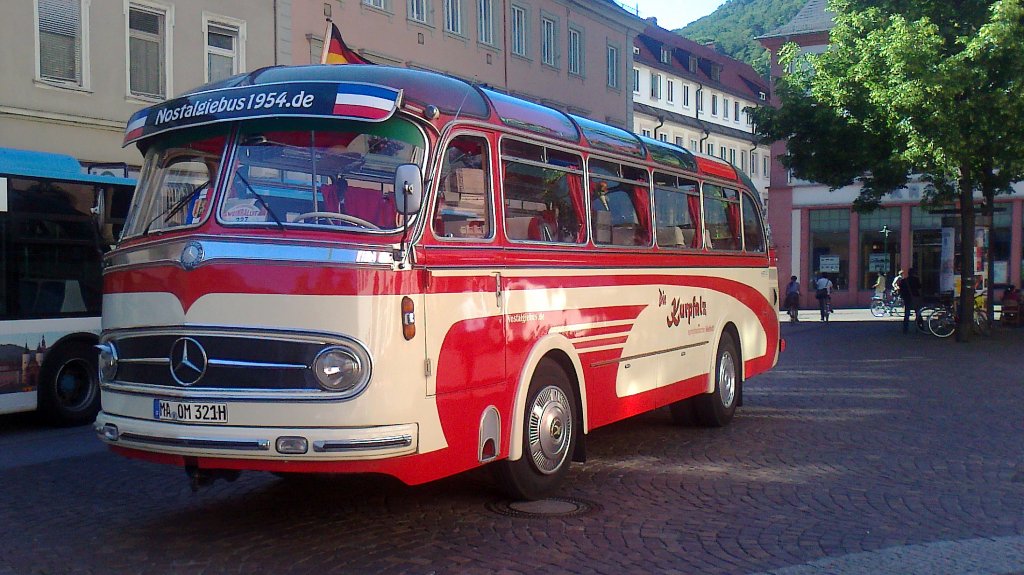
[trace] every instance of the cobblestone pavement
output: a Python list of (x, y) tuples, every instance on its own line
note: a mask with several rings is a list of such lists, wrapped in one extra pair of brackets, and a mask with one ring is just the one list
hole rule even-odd
[[(804, 575), (842, 573), (1024, 573), (1024, 330), (999, 330), (994, 337), (961, 344), (914, 333), (904, 336), (895, 322), (850, 322), (783, 324), (789, 347), (776, 371), (751, 380), (745, 390), (745, 405), (731, 426), (717, 430), (672, 427), (664, 410), (600, 429), (588, 436), (589, 462), (576, 466), (562, 495), (592, 504), (588, 513), (530, 519), (493, 512), (499, 499), (484, 469), (417, 488), (380, 478), (340, 477), (295, 481), (255, 472), (192, 494), (180, 469), (122, 459), (107, 452), (87, 449), (18, 466), (0, 466), (0, 575), (42, 574), (403, 573), (419, 574), (670, 573)], [(0, 444), (9, 431), (0, 417)], [(83, 432), (77, 440), (95, 441)]]

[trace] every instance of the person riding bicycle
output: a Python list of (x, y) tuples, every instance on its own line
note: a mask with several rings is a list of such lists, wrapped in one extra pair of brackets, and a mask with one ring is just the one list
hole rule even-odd
[(887, 282), (886, 277), (883, 273), (879, 273), (873, 286), (875, 293), (874, 297), (880, 299), (884, 299), (886, 289), (889, 287)]
[(904, 278), (904, 270), (899, 270), (891, 283), (891, 290), (892, 298), (895, 300), (896, 297), (900, 296), (900, 283)]
[(816, 293), (816, 298), (819, 302), (819, 308), (822, 322), (827, 322), (830, 310), (829, 308), (830, 304), (829, 301), (833, 287), (833, 283), (824, 273), (820, 273), (818, 278), (815, 283)]

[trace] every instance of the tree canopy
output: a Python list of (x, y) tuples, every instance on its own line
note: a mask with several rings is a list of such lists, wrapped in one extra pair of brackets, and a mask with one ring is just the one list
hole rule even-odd
[[(884, 195), (903, 186), (913, 172), (933, 183), (925, 194), (927, 202), (958, 201), (962, 219), (961, 237), (972, 237), (974, 225), (973, 195), (979, 190), (990, 206), (993, 195), (1010, 190), (1010, 184), (1024, 179), (1024, 130), (1021, 125), (1024, 101), (1024, 0), (830, 0), (829, 7), (836, 15), (828, 50), (819, 55), (802, 54), (794, 45), (783, 49), (783, 64), (793, 71), (776, 86), (782, 107), (753, 110), (759, 134), (768, 140), (787, 140), (788, 148), (781, 161), (800, 178), (825, 183), (833, 189), (858, 181), (864, 188), (854, 207), (863, 211), (877, 207)], [(966, 286), (973, 275), (973, 261), (962, 248), (961, 282)], [(965, 310), (969, 295), (965, 289), (960, 303)]]

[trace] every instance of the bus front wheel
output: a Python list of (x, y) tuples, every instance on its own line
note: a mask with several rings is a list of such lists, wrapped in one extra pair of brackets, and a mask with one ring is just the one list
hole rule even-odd
[(512, 498), (530, 500), (540, 499), (549, 495), (559, 487), (568, 473), (578, 432), (575, 395), (571, 383), (562, 368), (552, 359), (544, 359), (539, 364), (531, 380), (524, 412), (522, 447), (522, 455), (517, 461), (503, 460), (496, 464), (497, 479), (503, 490)]
[(86, 341), (73, 341), (60, 345), (46, 354), (40, 374), (38, 393), (39, 405), (42, 415), (52, 424), (62, 426), (82, 425), (93, 422), (100, 408), (100, 395), (98, 375), (98, 351)]

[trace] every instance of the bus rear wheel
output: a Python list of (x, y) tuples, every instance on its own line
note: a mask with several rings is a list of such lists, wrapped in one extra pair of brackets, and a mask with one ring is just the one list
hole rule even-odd
[(73, 341), (59, 346), (47, 353), (40, 375), (38, 394), (39, 406), (43, 416), (52, 424), (62, 426), (71, 426), (82, 425), (93, 422), (100, 408), (100, 393), (98, 375), (98, 352), (92, 345), (83, 341)]
[(527, 397), (523, 424), (522, 455), (517, 461), (505, 460), (496, 463), (496, 474), (499, 485), (511, 498), (529, 500), (541, 499), (553, 493), (562, 483), (568, 473), (578, 434), (575, 393), (563, 369), (554, 360), (544, 359), (539, 364), (532, 378)]
[(718, 346), (714, 375), (715, 385), (711, 393), (699, 395), (693, 398), (693, 414), (697, 422), (704, 427), (723, 427), (729, 424), (735, 413), (739, 397), (741, 381), (740, 357), (734, 338), (728, 334), (724, 334)]

